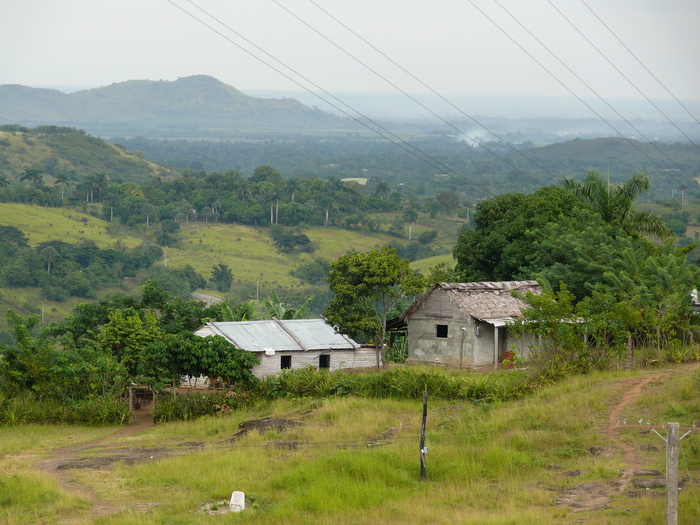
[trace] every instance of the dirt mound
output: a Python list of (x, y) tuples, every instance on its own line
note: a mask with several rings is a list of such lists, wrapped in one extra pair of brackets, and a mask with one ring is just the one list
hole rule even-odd
[(260, 419), (245, 421), (239, 425), (240, 429), (234, 436), (231, 441), (235, 440), (252, 431), (264, 432), (268, 430), (281, 431), (291, 427), (297, 427), (302, 425), (301, 422), (294, 420), (268, 417)]
[(598, 510), (603, 508), (609, 504), (611, 500), (611, 494), (616, 491), (616, 487), (607, 483), (599, 482), (586, 482), (569, 489), (564, 490), (557, 499), (557, 505), (569, 507), (575, 509), (575, 511), (585, 511)]
[(168, 454), (166, 448), (152, 448), (150, 449), (120, 449), (119, 454), (81, 458), (71, 458), (55, 465), (55, 470), (80, 469), (97, 469), (106, 467), (118, 462), (130, 465), (138, 462), (142, 462), (161, 458)]

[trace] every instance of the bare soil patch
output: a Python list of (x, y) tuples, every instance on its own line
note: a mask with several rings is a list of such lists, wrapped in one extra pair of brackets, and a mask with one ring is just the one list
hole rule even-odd
[[(100, 439), (78, 445), (70, 446), (54, 450), (50, 456), (35, 463), (35, 467), (53, 476), (57, 481), (63, 490), (81, 497), (92, 505), (89, 518), (111, 515), (127, 508), (147, 510), (158, 503), (140, 503), (130, 506), (115, 506), (101, 500), (96, 492), (73, 477), (70, 471), (74, 469), (104, 469), (119, 461), (131, 464), (138, 461), (145, 461), (161, 457), (166, 453), (166, 449), (123, 449), (114, 447), (114, 441), (124, 437), (139, 434), (153, 427), (154, 423), (150, 413), (144, 410), (136, 410), (134, 414), (133, 424), (121, 428), (112, 434)], [(77, 457), (78, 454), (87, 450), (119, 451), (112, 454), (106, 454), (93, 457)]]

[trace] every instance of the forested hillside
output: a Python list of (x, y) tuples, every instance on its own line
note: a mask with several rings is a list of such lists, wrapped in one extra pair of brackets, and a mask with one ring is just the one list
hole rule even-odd
[(611, 174), (611, 182), (623, 181), (632, 173), (645, 170), (653, 180), (652, 189), (643, 199), (669, 199), (684, 185), (695, 194), (700, 194), (695, 178), (700, 177), (700, 150), (689, 144), (665, 144), (656, 146), (618, 138), (575, 140), (539, 147), (531, 143), (508, 145), (492, 142), (485, 143), (486, 149), (473, 146), (447, 133), (435, 131), (432, 135), (411, 135), (407, 137), (411, 145), (424, 154), (414, 156), (386, 140), (371, 135), (335, 136), (331, 141), (325, 135), (250, 137), (245, 140), (199, 141), (134, 138), (111, 138), (131, 150), (141, 150), (151, 160), (174, 169), (212, 172), (235, 170), (247, 175), (263, 163), (273, 166), (287, 177), (362, 177), (402, 186), (405, 191), (412, 187), (416, 193), (430, 195), (445, 191), (462, 192), (473, 202), (501, 193), (514, 192), (531, 192), (543, 186), (554, 184), (564, 177), (581, 178), (590, 170)]
[(30, 128), (14, 125), (2, 125), (0, 129), (0, 175), (7, 181), (19, 181), (29, 173), (48, 175), (54, 178), (64, 177), (66, 182), (79, 183), (85, 181), (87, 177), (100, 173), (113, 180), (121, 180), (145, 183), (154, 176), (169, 177), (175, 172), (146, 160), (140, 152), (129, 152), (124, 148), (91, 136), (79, 129), (49, 125)]

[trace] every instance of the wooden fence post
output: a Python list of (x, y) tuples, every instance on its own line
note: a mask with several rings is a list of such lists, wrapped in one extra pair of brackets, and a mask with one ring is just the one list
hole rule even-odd
[(425, 446), (425, 441), (427, 418), (427, 390), (423, 390), (423, 407), (422, 420), (420, 440), (420, 464), (421, 462), (420, 479), (421, 481), (425, 480), (426, 474), (426, 468), (425, 455), (426, 451)]
[(679, 423), (667, 423), (667, 442), (666, 465), (666, 525), (678, 525), (678, 465)]

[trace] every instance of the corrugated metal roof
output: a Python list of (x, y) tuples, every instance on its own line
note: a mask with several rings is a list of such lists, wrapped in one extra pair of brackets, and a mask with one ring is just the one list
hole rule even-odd
[(439, 283), (435, 285), (422, 296), (418, 298), (402, 317), (404, 320), (429, 300), (430, 295), (439, 290), (445, 292), (453, 303), (462, 311), (471, 316), (478, 319), (498, 319), (521, 316), (521, 311), (528, 306), (523, 301), (512, 296), (511, 291), (516, 290), (522, 293), (531, 292), (539, 295), (542, 291), (537, 281), (531, 280), (527, 281), (478, 282), (462, 283)]
[(232, 322), (210, 322), (205, 324), (216, 333), (224, 337), (239, 348), (254, 352), (264, 352), (269, 349), (277, 352), (313, 350), (339, 350), (360, 348), (359, 344), (345, 335), (336, 333), (334, 328), (321, 319), (299, 319), (295, 320), (275, 320)]

